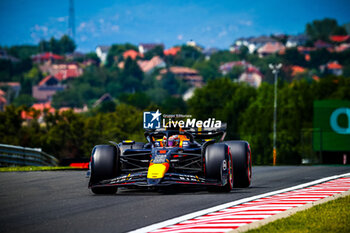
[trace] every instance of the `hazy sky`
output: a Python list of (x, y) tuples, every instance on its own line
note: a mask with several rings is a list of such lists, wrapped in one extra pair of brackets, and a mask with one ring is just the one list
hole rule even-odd
[[(236, 38), (241, 37), (264, 35), (279, 33), (298, 34), (304, 31), (306, 23), (327, 17), (334, 18), (341, 24), (350, 22), (350, 1), (342, 0), (327, 1), (323, 0), (296, 0), (292, 1), (262, 0), (253, 1), (219, 0), (160, 0), (156, 1), (138, 0), (74, 0), (76, 32), (75, 40), (78, 46), (78, 50), (84, 52), (94, 50), (97, 45), (109, 45), (113, 43), (121, 43), (130, 42), (134, 44), (156, 42), (164, 43), (166, 47), (184, 43), (191, 39), (206, 47), (227, 48)], [(0, 45), (31, 44), (36, 44), (42, 39), (47, 39), (53, 36), (58, 37), (67, 32), (69, 0), (0, 0)]]

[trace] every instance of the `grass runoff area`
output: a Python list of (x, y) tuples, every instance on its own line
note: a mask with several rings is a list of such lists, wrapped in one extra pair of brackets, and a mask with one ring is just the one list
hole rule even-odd
[(259, 228), (248, 231), (248, 233), (283, 232), (291, 233), (302, 232), (330, 232), (334, 233), (337, 232), (341, 233), (346, 232), (350, 232), (350, 195), (322, 204), (317, 205), (309, 209), (302, 211), (298, 212), (290, 217), (277, 220)]
[(58, 167), (52, 166), (24, 166), (22, 167), (0, 167), (0, 172), (13, 172), (30, 171), (49, 171), (66, 170), (82, 170), (73, 167), (65, 166), (56, 166)]

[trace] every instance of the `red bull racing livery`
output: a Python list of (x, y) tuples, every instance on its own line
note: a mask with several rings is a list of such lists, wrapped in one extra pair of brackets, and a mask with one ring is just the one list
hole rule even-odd
[[(229, 192), (234, 187), (249, 187), (251, 180), (251, 153), (249, 144), (245, 141), (223, 141), (225, 134), (225, 130), (216, 129), (206, 130), (191, 129), (183, 130), (174, 130), (159, 129), (146, 131), (145, 134), (148, 143), (143, 143), (126, 140), (120, 143), (111, 142), (111, 145), (98, 145), (93, 148), (91, 159), (89, 188), (96, 194), (111, 194), (117, 192), (118, 187), (131, 187), (135, 186), (142, 187), (153, 187), (173, 185), (199, 185), (206, 186), (209, 191), (222, 192)], [(217, 141), (213, 138), (221, 138)]]

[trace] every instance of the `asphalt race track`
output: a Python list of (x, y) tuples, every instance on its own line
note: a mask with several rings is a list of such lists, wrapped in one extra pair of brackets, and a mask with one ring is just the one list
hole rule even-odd
[(279, 166), (275, 167), (253, 167), (253, 181), (251, 187), (247, 189), (235, 189), (229, 194), (212, 194), (203, 189), (190, 189), (178, 188), (159, 190), (140, 190), (120, 189), (116, 195), (110, 195), (96, 196), (87, 189), (88, 180), (85, 176), (85, 171), (30, 172), (12, 172), (0, 173), (0, 232), (118, 232), (126, 232), (175, 217), (228, 202), (297, 185), (325, 177), (350, 172), (350, 166)]

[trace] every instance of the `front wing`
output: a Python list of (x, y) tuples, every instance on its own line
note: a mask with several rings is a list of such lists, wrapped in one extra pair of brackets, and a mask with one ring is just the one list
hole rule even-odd
[(96, 184), (91, 185), (90, 187), (99, 187), (122, 186), (128, 186), (151, 187), (163, 186), (176, 185), (192, 185), (213, 186), (223, 186), (222, 183), (212, 179), (207, 179), (193, 175), (186, 174), (172, 173), (166, 173), (164, 177), (160, 181), (155, 179), (147, 179), (147, 172), (141, 172), (139, 173), (131, 173), (127, 175), (122, 175), (115, 178), (102, 181)]

